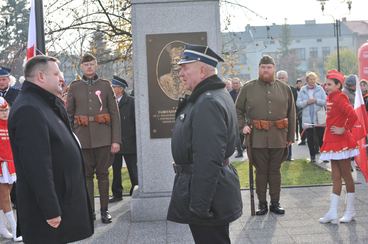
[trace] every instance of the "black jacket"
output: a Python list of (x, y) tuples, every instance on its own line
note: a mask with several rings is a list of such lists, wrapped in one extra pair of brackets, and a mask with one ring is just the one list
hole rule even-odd
[(121, 99), (118, 104), (120, 114), (121, 128), (121, 134), (122, 142), (121, 149), (120, 153), (127, 154), (135, 154), (136, 152), (136, 135), (135, 116), (134, 97), (132, 97), (124, 93), (123, 97)]
[(19, 92), (19, 90), (12, 87), (10, 87), (8, 91), (5, 94), (4, 98), (10, 106), (12, 106), (15, 100), (16, 99)]
[[(17, 175), (17, 207), (23, 240), (27, 243), (66, 243), (83, 239), (93, 234), (93, 224), (91, 206), (88, 200), (84, 174), (83, 160), (79, 144), (71, 130), (62, 100), (32, 83), (25, 81), (22, 89), (10, 112), (8, 127)], [(45, 220), (61, 216), (62, 220), (60, 226), (56, 229), (49, 226)]]
[(228, 92), (224, 89), (225, 85), (217, 76), (211, 76), (200, 83), (189, 97), (181, 101), (178, 108), (176, 122), (173, 130), (172, 143), (172, 152), (175, 163), (191, 169), (192, 173), (185, 172), (177, 173), (175, 177), (172, 195), (168, 213), (168, 220), (181, 223), (208, 225), (218, 225), (231, 222), (242, 215), (242, 204), (239, 180), (235, 168), (230, 165), (224, 166), (224, 161), (232, 155), (234, 151), (238, 129), (234, 103)]
[(240, 91), (240, 89), (237, 93), (237, 91), (233, 89), (234, 90), (232, 90), (229, 92), (234, 102), (235, 103)]

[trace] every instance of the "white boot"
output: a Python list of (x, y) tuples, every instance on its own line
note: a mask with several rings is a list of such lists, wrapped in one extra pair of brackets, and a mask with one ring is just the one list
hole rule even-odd
[(345, 223), (347, 223), (354, 219), (355, 214), (356, 214), (354, 205), (355, 193), (347, 193), (346, 196), (346, 208), (344, 214), (342, 218), (340, 218), (340, 222)]
[(339, 200), (339, 196), (333, 193), (331, 194), (330, 207), (330, 208), (328, 212), (321, 218), (319, 220), (320, 223), (327, 223), (331, 222), (333, 224), (337, 224), (338, 222), (338, 217), (337, 213)]
[(11, 227), (12, 231), (12, 236), (14, 241), (16, 242), (20, 242), (22, 241), (22, 237), (21, 236), (19, 237), (16, 236), (16, 223), (13, 212), (12, 210), (6, 213), (5, 214), (6, 217)]
[(7, 239), (11, 239), (13, 237), (6, 227), (4, 214), (3, 211), (4, 210), (0, 210), (0, 236), (1, 236)]

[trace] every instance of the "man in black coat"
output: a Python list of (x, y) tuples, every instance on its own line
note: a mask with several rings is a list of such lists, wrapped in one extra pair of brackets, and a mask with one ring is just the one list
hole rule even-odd
[(121, 125), (121, 134), (122, 142), (121, 149), (118, 153), (114, 155), (113, 168), (113, 174), (112, 189), (113, 197), (109, 199), (109, 202), (116, 202), (122, 200), (122, 194), (123, 190), (122, 183), (121, 171), (122, 167), (122, 158), (123, 156), (127, 166), (131, 184), (130, 194), (131, 196), (135, 185), (138, 185), (137, 163), (136, 144), (135, 110), (134, 103), (134, 98), (128, 95), (124, 90), (128, 87), (128, 83), (123, 79), (117, 76), (113, 76), (112, 85), (119, 108), (120, 117)]
[(230, 243), (229, 232), (229, 223), (240, 217), (242, 213), (242, 204), (239, 180), (235, 169), (229, 162), (229, 157), (234, 153), (238, 132), (238, 128), (234, 102), (225, 87), (225, 83), (216, 75), (216, 67), (218, 62), (224, 60), (207, 46), (191, 45), (187, 44), (180, 62), (181, 67), (180, 76), (187, 88), (193, 93), (185, 99), (181, 99), (176, 114), (176, 119), (172, 139), (172, 152), (175, 163), (174, 168), (176, 173), (171, 200), (169, 207), (167, 219), (176, 222), (189, 224), (195, 243)]
[(9, 119), (9, 135), (13, 152), (17, 175), (17, 208), (23, 239), (25, 243), (64, 243), (77, 241), (91, 236), (94, 231), (91, 206), (88, 198), (84, 174), (83, 160), (79, 143), (72, 132), (62, 100), (58, 97), (61, 93), (60, 81), (61, 77), (57, 59), (45, 56), (36, 56), (28, 61), (25, 68), (25, 81), (21, 91), (10, 112)]

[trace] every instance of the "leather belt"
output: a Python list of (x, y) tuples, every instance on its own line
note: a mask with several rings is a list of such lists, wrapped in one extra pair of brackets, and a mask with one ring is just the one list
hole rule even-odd
[[(183, 174), (192, 174), (193, 170), (193, 163), (173, 163), (173, 168), (175, 173), (178, 174), (182, 173)], [(229, 159), (225, 159), (223, 163), (223, 167), (224, 167), (230, 164), (230, 163)]]

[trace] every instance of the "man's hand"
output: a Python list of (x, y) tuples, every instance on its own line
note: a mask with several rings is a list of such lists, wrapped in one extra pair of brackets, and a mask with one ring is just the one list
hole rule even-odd
[(246, 125), (245, 127), (244, 125), (243, 131), (242, 129), (243, 134), (250, 134), (251, 132), (251, 128), (250, 127)]
[(293, 144), (293, 142), (289, 141), (287, 142), (287, 146), (289, 146)]
[(332, 126), (330, 130), (332, 134), (338, 135), (342, 135), (345, 131), (345, 128), (344, 127), (340, 127)]
[(312, 104), (316, 103), (316, 99), (312, 98), (311, 98), (307, 100), (307, 104)]
[(61, 222), (61, 218), (59, 215), (58, 217), (50, 219), (47, 220), (47, 222), (50, 226), (54, 228), (58, 228)]
[(119, 152), (120, 150), (120, 144), (116, 143), (112, 143), (111, 148), (111, 153), (113, 153), (114, 154)]

